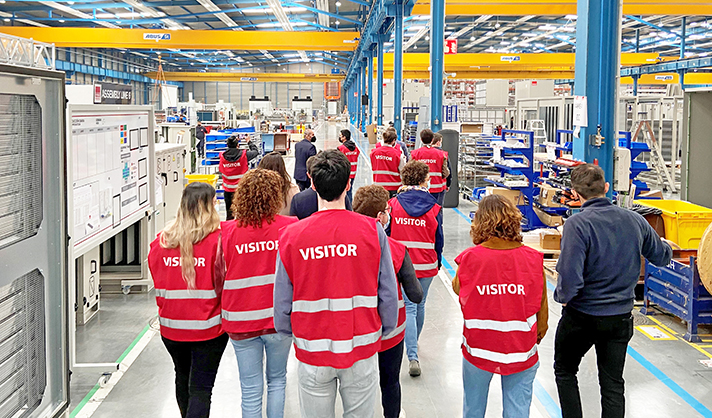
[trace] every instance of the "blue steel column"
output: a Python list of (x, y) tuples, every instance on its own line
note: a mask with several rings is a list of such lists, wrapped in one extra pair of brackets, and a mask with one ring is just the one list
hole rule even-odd
[[(686, 47), (686, 17), (682, 17), (681, 25), (680, 56), (680, 60), (685, 59)], [(685, 70), (681, 69), (679, 72), (679, 79), (681, 87), (684, 89), (685, 84), (684, 83)]]
[(385, 40), (383, 35), (379, 35), (377, 43), (377, 98), (376, 96), (377, 104), (377, 122), (379, 126), (383, 126), (383, 73), (384, 69), (383, 60), (384, 57), (383, 52), (383, 44)]
[(356, 124), (359, 130), (361, 130), (361, 111), (362, 113), (361, 98), (362, 91), (361, 87), (362, 83), (361, 84), (362, 73), (360, 68), (357, 68), (356, 87), (357, 94), (354, 100), (355, 102), (356, 116), (357, 114), (356, 120)]
[[(632, 76), (633, 80), (633, 96), (637, 96), (638, 94), (638, 85), (639, 77), (638, 75), (634, 75)], [(635, 52), (639, 54), (640, 40), (640, 30), (638, 29), (636, 30), (635, 45)]]
[[(365, 59), (361, 71), (361, 96), (367, 94), (367, 64)], [(367, 106), (362, 104), (361, 99), (363, 98), (359, 97), (359, 102), (361, 105), (361, 131), (364, 132), (366, 131)]]
[(394, 71), (393, 75), (394, 91), (394, 107), (393, 111), (394, 123), (394, 127), (398, 136), (398, 140), (401, 140), (402, 132), (402, 99), (403, 77), (403, 0), (396, 0), (395, 32), (394, 45)]
[[(580, 138), (573, 138), (573, 158), (591, 163), (597, 160), (599, 165), (605, 172), (606, 181), (612, 184), (613, 170), (614, 146), (617, 140), (615, 121), (619, 68), (621, 16), (621, 0), (577, 0), (577, 35), (574, 94), (588, 97), (588, 127), (581, 129)], [(598, 125), (601, 129), (601, 135), (605, 137), (604, 144), (600, 147), (590, 145), (590, 137), (596, 135)]]
[(431, 0), (430, 58), (431, 70), (431, 128), (433, 132), (439, 131), (442, 127), (442, 114), (444, 63), (444, 36), (445, 14), (445, 0)]
[(369, 97), (368, 110), (368, 116), (367, 120), (369, 125), (373, 123), (373, 102), (374, 98), (373, 89), (373, 74), (374, 70), (373, 63), (373, 51), (371, 48), (368, 52), (368, 60), (367, 79), (368, 93)]

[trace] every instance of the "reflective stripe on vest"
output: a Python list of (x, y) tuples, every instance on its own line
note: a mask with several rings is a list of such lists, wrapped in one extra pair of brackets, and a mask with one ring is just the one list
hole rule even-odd
[(232, 176), (222, 175), (223, 179), (235, 180), (236, 179), (241, 179), (244, 175), (240, 174), (242, 175), (236, 175)]
[(358, 162), (351, 162), (352, 167), (353, 166), (357, 166)]
[(441, 172), (430, 172), (428, 173), (432, 176), (430, 177), (436, 177), (440, 176), (441, 178), (442, 174)]
[(156, 296), (161, 298), (174, 300), (183, 299), (212, 299), (217, 298), (217, 293), (213, 290), (197, 290), (193, 289), (183, 290), (177, 290), (155, 289)]
[(413, 264), (414, 268), (414, 270), (419, 271), (429, 270), (436, 269), (438, 268), (438, 264), (439, 263), (435, 262), (434, 263), (426, 264)]
[(159, 318), (159, 322), (161, 326), (163, 326), (174, 329), (187, 330), (206, 330), (212, 328), (221, 324), (221, 319), (220, 314), (209, 319), (204, 321), (198, 320), (178, 320), (160, 317)]
[(468, 319), (465, 320), (465, 327), (468, 329), (488, 330), (504, 332), (511, 332), (516, 331), (527, 332), (531, 331), (532, 327), (537, 323), (537, 316), (535, 313), (524, 321), (502, 321), (490, 320)]
[(257, 276), (246, 278), (234, 280), (226, 280), (224, 284), (224, 290), (234, 290), (254, 287), (267, 285), (274, 284), (275, 280), (275, 274), (269, 274), (267, 275)]
[(497, 363), (510, 365), (508, 364), (521, 363), (527, 361), (533, 356), (537, 354), (537, 347), (536, 343), (528, 352), (522, 352), (504, 353), (469, 347), (466, 340), (463, 336), (463, 347), (473, 357)]
[(397, 172), (381, 170), (377, 170), (373, 171), (374, 176), (375, 175), (377, 174), (388, 175), (399, 176), (399, 173)]
[(402, 183), (400, 182), (374, 182), (375, 185), (386, 186), (401, 186)]
[(404, 245), (408, 248), (425, 249), (430, 249), (434, 250), (435, 248), (435, 243), (424, 242), (408, 241), (399, 241), (400, 243)]
[(356, 308), (376, 308), (378, 305), (378, 296), (355, 296), (351, 298), (333, 299), (326, 298), (314, 301), (305, 301), (303, 300), (293, 301), (292, 308), (292, 312), (313, 313), (325, 311), (337, 312), (340, 311), (350, 311)]
[[(382, 340), (389, 340), (397, 336), (405, 330), (406, 325), (404, 321), (402, 324), (397, 327), (394, 331), (387, 335), (382, 337)], [(404, 300), (400, 299), (399, 298), (398, 305), (399, 310), (404, 308), (405, 304)]]
[(274, 314), (273, 308), (266, 309), (250, 311), (232, 311), (222, 310), (222, 318), (226, 319), (226, 320), (235, 322), (240, 321), (253, 321), (258, 320), (269, 319), (273, 318)]
[(333, 340), (329, 339), (309, 340), (295, 337), (294, 341), (297, 348), (309, 352), (322, 352), (327, 351), (336, 354), (344, 354), (352, 352), (355, 348), (372, 344), (378, 342), (381, 337), (381, 330), (372, 333), (354, 336), (352, 340)]

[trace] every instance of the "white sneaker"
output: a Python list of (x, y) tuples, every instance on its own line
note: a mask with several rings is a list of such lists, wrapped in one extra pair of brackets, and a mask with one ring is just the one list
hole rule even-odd
[(401, 409), (399, 416), (399, 418), (406, 418), (406, 414), (404, 410), (405, 409)]

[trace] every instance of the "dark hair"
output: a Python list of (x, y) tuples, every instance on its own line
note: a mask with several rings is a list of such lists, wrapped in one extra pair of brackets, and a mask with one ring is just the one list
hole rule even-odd
[(311, 169), (311, 177), (315, 188), (319, 196), (325, 200), (331, 202), (338, 198), (344, 192), (349, 181), (351, 166), (350, 162), (342, 152), (337, 150), (327, 150), (319, 152), (315, 157)]
[(315, 156), (314, 154), (313, 156), (311, 156), (307, 159), (305, 164), (307, 171), (307, 172), (311, 177), (311, 172)]
[(573, 169), (571, 175), (571, 183), (573, 188), (582, 198), (587, 200), (593, 198), (600, 197), (605, 194), (605, 178), (604, 171), (599, 166), (591, 164), (583, 164)]
[(349, 130), (345, 129), (344, 129), (340, 131), (341, 135), (344, 136), (345, 140), (350, 140), (351, 138), (351, 133)]
[(282, 179), (278, 173), (268, 169), (258, 168), (247, 172), (238, 184), (231, 209), (239, 226), (250, 226), (254, 228), (261, 228), (264, 221), (268, 224), (274, 221), (276, 215), (284, 205), (280, 192), (282, 185)]
[(428, 165), (420, 161), (416, 160), (411, 160), (406, 164), (401, 171), (401, 177), (403, 185), (410, 186), (417, 186), (425, 182), (427, 178), (429, 171)]
[(389, 194), (384, 187), (377, 185), (368, 185), (357, 188), (358, 189), (354, 195), (353, 204), (353, 211), (372, 218), (377, 217), (378, 213), (385, 211), (389, 200)]
[(281, 154), (279, 152), (273, 151), (263, 157), (258, 166), (260, 168), (276, 172), (281, 176), (283, 185), (282, 186), (282, 196), (286, 205), (292, 180), (286, 169), (284, 161)]
[(439, 132), (433, 134), (433, 138), (432, 143), (434, 144), (439, 142), (442, 141), (443, 138), (442, 134), (439, 133)]
[(522, 242), (523, 238), (521, 234), (521, 225), (522, 215), (519, 209), (508, 199), (500, 195), (487, 195), (480, 202), (471, 226), (470, 235), (475, 245), (478, 245), (492, 238), (499, 238), (510, 241)]
[(423, 144), (428, 145), (432, 143), (434, 137), (434, 133), (429, 129), (424, 129), (420, 134), (420, 138)]
[(383, 133), (383, 139), (384, 143), (389, 144), (391, 144), (395, 142), (397, 138), (397, 134), (394, 128), (393, 130), (388, 129)]
[(233, 135), (228, 138), (227, 143), (228, 148), (237, 148), (239, 142), (236, 136)]

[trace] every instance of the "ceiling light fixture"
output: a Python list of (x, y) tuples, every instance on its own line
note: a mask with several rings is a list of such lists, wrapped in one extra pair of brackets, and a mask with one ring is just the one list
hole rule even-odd
[(336, 7), (341, 7), (341, 5), (342, 5), (340, 1), (338, 1), (335, 3)]
[(65, 20), (63, 19), (58, 20), (59, 23), (65, 23)]

